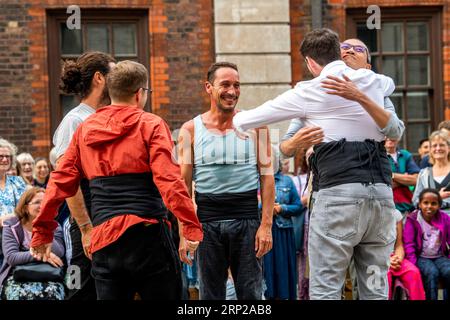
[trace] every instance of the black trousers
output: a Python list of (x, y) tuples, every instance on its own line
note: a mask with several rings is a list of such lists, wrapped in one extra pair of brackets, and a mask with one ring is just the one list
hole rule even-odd
[(142, 300), (177, 300), (181, 299), (182, 284), (181, 279), (181, 264), (173, 240), (165, 223), (151, 224), (139, 223), (129, 228), (117, 241), (93, 254), (92, 274), (95, 280), (98, 300), (132, 300), (138, 292)]
[(79, 289), (69, 289), (67, 294), (66, 300), (78, 300), (82, 301), (93, 300), (97, 300), (97, 298), (94, 280), (91, 275), (91, 261), (86, 256), (84, 252), (82, 243), (81, 238), (81, 232), (77, 224), (74, 219), (71, 219), (70, 232), (72, 248), (72, 252), (71, 265), (75, 265), (79, 267), (81, 280)]

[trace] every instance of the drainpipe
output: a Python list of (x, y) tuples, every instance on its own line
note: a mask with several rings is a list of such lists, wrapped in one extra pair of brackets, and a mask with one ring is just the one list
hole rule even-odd
[(312, 26), (312, 30), (316, 29), (321, 28), (323, 27), (322, 18), (322, 9), (323, 3), (322, 5), (322, 0), (311, 0), (311, 10)]

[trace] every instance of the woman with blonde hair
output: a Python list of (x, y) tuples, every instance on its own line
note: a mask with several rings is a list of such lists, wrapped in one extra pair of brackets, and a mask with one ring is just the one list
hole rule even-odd
[[(22, 282), (16, 281), (13, 275), (14, 267), (21, 265), (25, 265), (36, 261), (30, 253), (29, 246), (31, 239), (33, 221), (39, 213), (45, 190), (37, 187), (33, 187), (24, 192), (15, 210), (15, 216), (9, 219), (4, 222), (3, 241), (4, 262), (0, 272), (0, 284), (2, 287), (1, 293), (2, 299), (11, 300), (64, 300), (64, 287), (62, 282), (45, 281), (41, 282), (28, 281)], [(61, 268), (64, 264), (61, 259), (64, 255), (64, 243), (62, 230), (59, 225), (55, 232), (55, 236), (52, 246), (52, 251), (47, 262), (55, 268)]]
[(428, 167), (421, 170), (418, 176), (414, 194), (413, 197), (413, 202), (416, 207), (419, 202), (419, 196), (422, 191), (427, 188), (431, 188), (439, 190), (439, 194), (443, 200), (442, 206), (442, 210), (449, 214), (450, 212), (450, 138), (447, 130), (441, 130), (439, 131), (435, 131), (429, 136), (430, 146), (430, 151), (429, 156), (432, 167)]
[(6, 216), (12, 216), (16, 205), (25, 189), (25, 183), (21, 177), (9, 175), (8, 172), (16, 161), (16, 156), (17, 148), (15, 145), (4, 139), (0, 138), (0, 228), (2, 223), (2, 218)]

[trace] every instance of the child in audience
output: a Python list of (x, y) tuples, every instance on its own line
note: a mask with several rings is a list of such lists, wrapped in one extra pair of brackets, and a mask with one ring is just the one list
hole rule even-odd
[(448, 293), (450, 290), (450, 216), (440, 209), (442, 202), (442, 198), (438, 190), (427, 188), (420, 193), (418, 209), (408, 215), (403, 236), (406, 257), (409, 261), (417, 265), (421, 273), (427, 300), (437, 300), (438, 292), (438, 282), (441, 277)]
[(390, 267), (388, 271), (389, 291), (389, 299), (392, 299), (393, 295), (392, 290), (392, 283), (393, 277), (399, 278), (408, 295), (410, 300), (425, 300), (425, 294), (421, 277), (420, 271), (413, 263), (406, 259), (404, 259), (405, 255), (403, 244), (403, 217), (399, 210), (395, 210), (395, 214), (397, 223), (396, 227), (397, 233), (396, 241), (394, 247), (394, 251), (390, 258)]

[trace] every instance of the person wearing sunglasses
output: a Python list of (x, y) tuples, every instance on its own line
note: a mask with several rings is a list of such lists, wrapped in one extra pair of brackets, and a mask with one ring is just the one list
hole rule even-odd
[[(312, 171), (313, 201), (309, 232), (310, 300), (340, 300), (346, 272), (353, 257), (359, 282), (358, 290), (361, 300), (387, 300), (387, 275), (389, 261), (396, 235), (390, 164), (384, 146), (385, 134), (381, 131), (398, 118), (379, 106), (384, 103), (384, 98), (392, 94), (396, 86), (391, 78), (375, 73), (367, 68), (353, 69), (342, 62), (342, 50), (338, 35), (330, 29), (323, 28), (314, 30), (305, 35), (300, 50), (314, 79), (300, 82), (292, 89), (254, 109), (240, 112), (233, 117), (234, 130), (243, 131), (289, 119), (300, 118), (306, 126), (323, 128), (324, 142), (315, 145), (309, 160)], [(354, 96), (354, 86), (364, 95)], [(309, 132), (310, 137), (320, 134)], [(354, 52), (366, 58), (362, 52)], [(354, 51), (354, 46), (346, 51)], [(356, 99), (363, 99), (361, 104)], [(375, 280), (378, 285), (371, 285)], [(390, 126), (398, 126), (397, 122)]]
[[(286, 157), (294, 156), (298, 150), (309, 147), (315, 127), (309, 128), (304, 126), (303, 122), (299, 119), (292, 119), (289, 127), (280, 144), (280, 151)], [(340, 44), (341, 59), (352, 69), (372, 69), (370, 52), (364, 42), (358, 39), (348, 39)], [(383, 106), (385, 110), (391, 113), (389, 123), (383, 128), (378, 129), (389, 138), (399, 140), (405, 129), (403, 121), (399, 120), (396, 114), (394, 105), (388, 97), (385, 97)], [(338, 82), (342, 87), (336, 88), (336, 94), (348, 99), (350, 98), (364, 106), (370, 104), (374, 107), (374, 103), (360, 90), (350, 81)], [(349, 270), (352, 280), (353, 298), (358, 297), (356, 277), (353, 260)], [(329, 79), (330, 83), (337, 84), (337, 81)], [(381, 109), (381, 105), (376, 107)]]
[[(364, 107), (384, 109), (390, 114), (388, 122), (383, 127), (384, 121), (379, 128), (380, 132), (389, 138), (400, 140), (405, 128), (403, 121), (398, 118), (393, 104), (389, 97), (384, 98), (383, 108), (375, 104), (356, 86), (350, 80), (336, 80), (328, 79), (329, 84), (333, 86), (335, 95), (358, 102)], [(307, 150), (317, 139), (320, 128), (312, 127), (306, 127), (301, 119), (296, 118), (291, 120), (290, 124), (280, 144), (280, 150), (284, 157), (293, 157), (300, 150)], [(340, 44), (340, 49), (341, 57), (347, 66), (353, 69), (372, 69), (370, 52), (364, 42), (358, 39), (348, 39)]]

